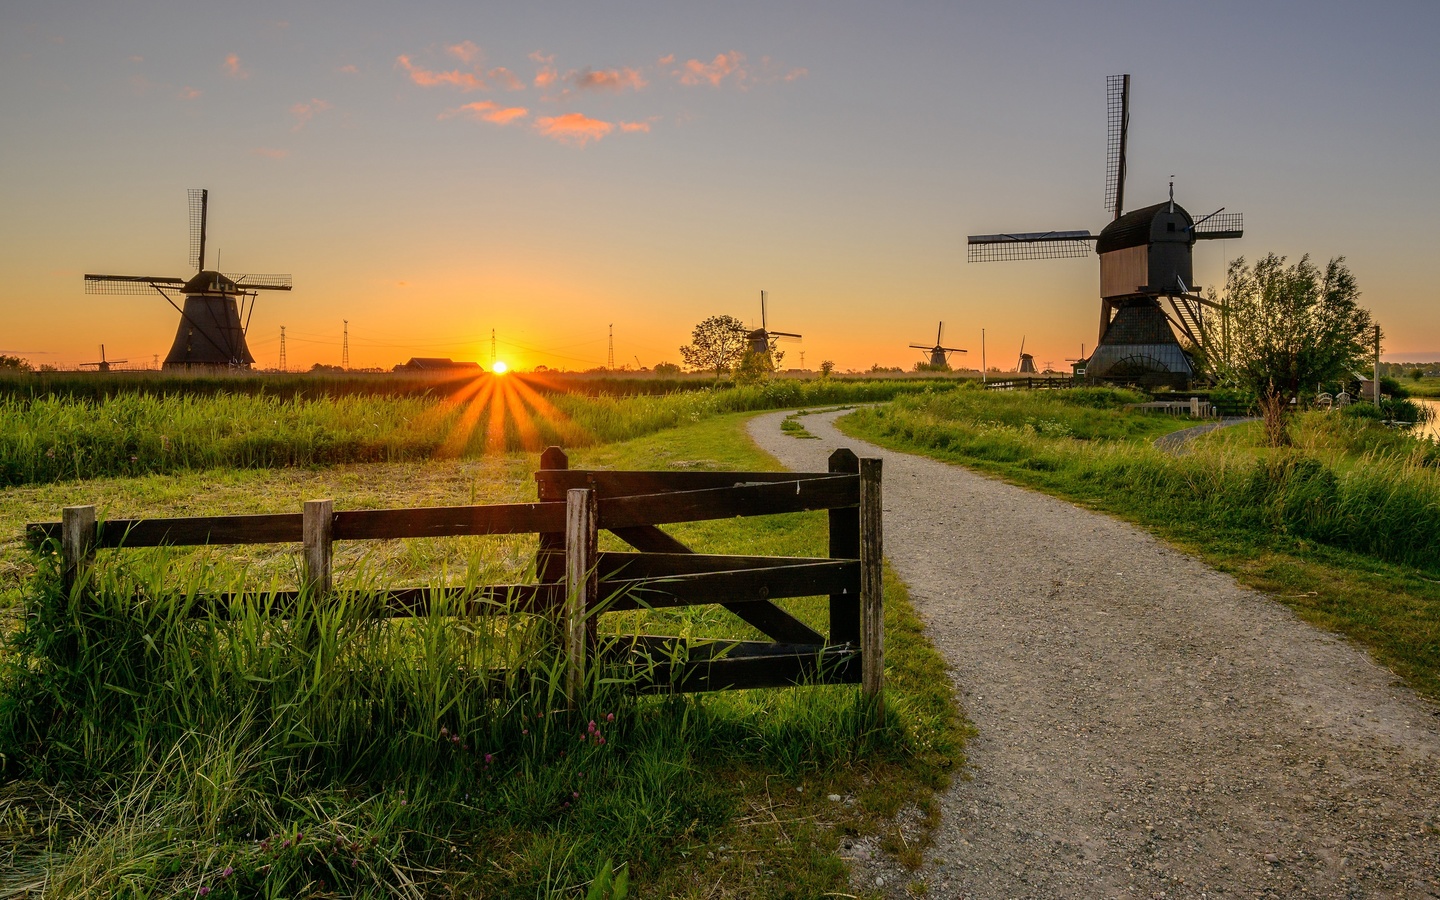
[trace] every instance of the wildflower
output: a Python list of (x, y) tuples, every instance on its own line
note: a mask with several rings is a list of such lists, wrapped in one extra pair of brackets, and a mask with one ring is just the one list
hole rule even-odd
[(260, 848), (262, 852), (269, 852), (269, 843), (268, 839), (264, 840), (260, 843)]
[(451, 740), (452, 744), (458, 745), (461, 741), (459, 734), (452, 736)]
[(616, 719), (614, 713), (607, 713), (606, 718), (606, 722), (612, 722)]
[(440, 729), (440, 735), (443, 739), (449, 736), (448, 727), (442, 726)]
[(598, 736), (596, 743), (599, 745), (603, 745), (606, 743), (606, 739), (602, 736)]
[(468, 744), (467, 742), (467, 744), (463, 744), (461, 748), (463, 752), (469, 752), (470, 748)]
[(55, 457), (55, 452), (53, 448), (51, 448), (46, 451), (46, 457), (52, 459)]
[(287, 839), (282, 842), (281, 849), (288, 849), (291, 845), (291, 840)]
[(486, 753), (484, 756), (484, 761), (486, 765), (492, 764), (494, 760), (494, 755), (490, 753)]
[(222, 871), (221, 876), (223, 878), (227, 878), (234, 874), (234, 867), (228, 866)]
[(399, 802), (401, 806), (407, 806), (408, 804), (408, 800), (403, 799)]
[(130, 458), (131, 463), (138, 461), (138, 457), (134, 455), (130, 456)]
[(198, 894), (201, 896), (205, 896), (209, 894), (211, 890), (208, 886), (201, 886), (198, 890)]
[(529, 733), (528, 729), (522, 729), (522, 735), (528, 735)]
[(572, 799), (578, 800), (578, 799), (580, 795), (578, 791), (574, 791), (576, 792), (572, 792)]
[(591, 734), (596, 733), (597, 729), (597, 725), (594, 720), (590, 720), (587, 727), (587, 731)]

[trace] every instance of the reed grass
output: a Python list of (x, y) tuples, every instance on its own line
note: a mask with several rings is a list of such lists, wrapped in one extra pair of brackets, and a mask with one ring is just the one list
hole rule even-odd
[(544, 392), (511, 375), (521, 387), (507, 388), (511, 381), (484, 376), (450, 397), (349, 395), (309, 398), (233, 392), (153, 394), (134, 392), (95, 399), (68, 397), (0, 398), (0, 486), (217, 468), (261, 468), (427, 459), (439, 456), (475, 456), (548, 446), (586, 447), (632, 439), (723, 414), (803, 405), (884, 400), (913, 390), (935, 390), (934, 382), (813, 380), (773, 380), (763, 384), (633, 395)]

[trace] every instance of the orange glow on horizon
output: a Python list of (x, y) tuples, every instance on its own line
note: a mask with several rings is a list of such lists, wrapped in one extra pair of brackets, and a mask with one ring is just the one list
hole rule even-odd
[(493, 373), (497, 375), (503, 375), (509, 371), (508, 364), (502, 360), (498, 360), (492, 365)]

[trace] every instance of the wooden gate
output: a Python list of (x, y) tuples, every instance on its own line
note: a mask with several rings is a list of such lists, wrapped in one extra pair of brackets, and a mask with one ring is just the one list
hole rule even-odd
[[(302, 513), (96, 521), (94, 506), (66, 507), (61, 521), (28, 525), (31, 546), (60, 541), (66, 590), (83, 589), (95, 551), (102, 548), (302, 542), (306, 591), (333, 594), (331, 563), (334, 541), (531, 533), (538, 534), (537, 583), (466, 588), (403, 588), (380, 592), (389, 616), (423, 615), (437, 596), (456, 597), (468, 613), (522, 612), (561, 618), (569, 692), (579, 691), (599, 643), (597, 621), (601, 613), (718, 603), (770, 639), (689, 641), (656, 635), (607, 636), (608, 653), (633, 656), (637, 689), (660, 692), (856, 683), (879, 703), (883, 681), (881, 463), (842, 449), (831, 455), (827, 473), (574, 470), (558, 446), (542, 453), (537, 503), (409, 509), (336, 511), (331, 500), (306, 501)], [(804, 558), (697, 554), (659, 527), (668, 524), (819, 510), (828, 511), (828, 557)], [(797, 619), (773, 601), (810, 596), (829, 596), (828, 636)], [(196, 614), (221, 614), (246, 594), (217, 593), (196, 598)], [(638, 552), (600, 552), (597, 545), (600, 530), (608, 530)], [(265, 592), (280, 616), (301, 591)]]

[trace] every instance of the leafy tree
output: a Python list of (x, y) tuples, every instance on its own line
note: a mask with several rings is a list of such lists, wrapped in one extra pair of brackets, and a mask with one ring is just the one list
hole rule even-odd
[(32, 366), (28, 360), (17, 356), (0, 355), (0, 371), (21, 371), (28, 372), (32, 370)]
[(1411, 379), (1417, 382), (1423, 379), (1424, 375), (1423, 369), (1416, 368), (1411, 373)]
[(821, 378), (829, 378), (832, 374), (835, 368), (835, 363), (831, 360), (822, 360), (820, 367)]
[(740, 361), (747, 348), (747, 330), (742, 321), (732, 316), (723, 315), (708, 317), (697, 325), (692, 332), (691, 344), (679, 348), (685, 365), (696, 370), (714, 370), (718, 379), (724, 372), (728, 371)]
[(1223, 379), (1251, 390), (1259, 400), (1271, 446), (1288, 445), (1287, 417), (1291, 402), (1320, 382), (1348, 378), (1373, 351), (1374, 332), (1370, 313), (1357, 303), (1360, 294), (1354, 277), (1340, 256), (1329, 261), (1323, 270), (1310, 262), (1308, 255), (1287, 267), (1284, 258), (1271, 253), (1251, 266), (1241, 257), (1229, 267), (1223, 298), (1229, 330), (1217, 363)]
[(676, 377), (681, 373), (681, 369), (679, 365), (669, 362), (660, 362), (655, 365), (653, 371), (657, 377)]

